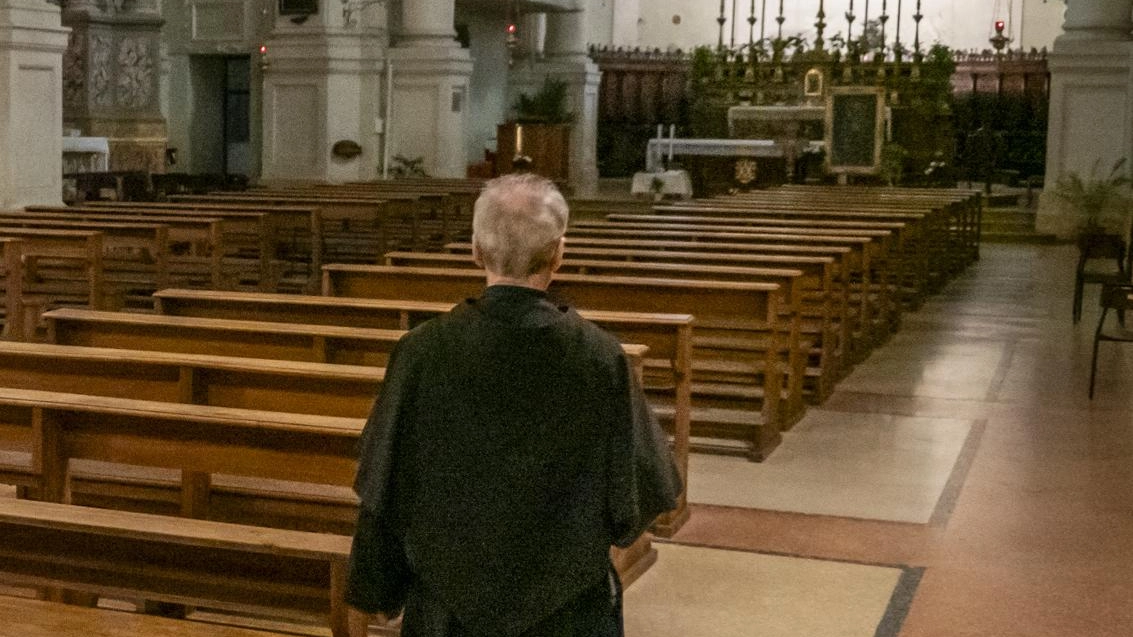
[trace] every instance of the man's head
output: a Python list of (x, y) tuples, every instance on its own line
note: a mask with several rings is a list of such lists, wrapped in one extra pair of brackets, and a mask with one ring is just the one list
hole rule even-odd
[(511, 174), (489, 181), (474, 205), (473, 230), (472, 240), (477, 261), (492, 275), (499, 279), (514, 281), (525, 281), (537, 275), (548, 274), (558, 267), (568, 219), (568, 207), (562, 195), (550, 180), (533, 174)]

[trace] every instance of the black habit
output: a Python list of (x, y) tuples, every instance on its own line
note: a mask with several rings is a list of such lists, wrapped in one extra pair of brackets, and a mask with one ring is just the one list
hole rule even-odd
[(403, 634), (407, 637), (464, 635), (494, 637), (555, 635), (575, 615), (614, 614), (620, 623), (616, 577), (611, 581), (608, 553), (610, 545), (629, 546), (659, 514), (674, 507), (680, 488), (678, 472), (628, 361), (616, 339), (567, 308), (555, 307), (540, 290), (499, 285), (407, 333), (391, 354), (384, 386), (362, 434), (356, 490), (362, 502), (351, 559), (347, 601), (363, 611), (395, 614), (404, 608)]

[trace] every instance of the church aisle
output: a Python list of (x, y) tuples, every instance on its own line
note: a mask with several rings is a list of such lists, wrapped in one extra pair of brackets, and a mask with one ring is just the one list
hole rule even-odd
[[(673, 540), (714, 556), (683, 573), (664, 564), (680, 560), (664, 545), (658, 567), (627, 592), (627, 627), (633, 636), (734, 634), (725, 629), (742, 619), (749, 635), (921, 637), (1100, 637), (1132, 634), (1133, 498), (1133, 348), (1102, 344), (1097, 395), (1092, 404), (1086, 397), (1097, 290), (1088, 289), (1082, 323), (1071, 325), (1070, 304), (1076, 250), (1071, 246), (984, 245), (981, 260), (915, 313), (905, 315), (900, 332), (857, 367), (821, 408), (813, 408), (766, 464), (743, 467), (713, 458), (695, 457), (690, 495), (695, 504), (691, 521)], [(806, 583), (817, 563), (862, 567), (836, 586), (862, 597), (845, 605), (832, 602), (822, 585)], [(736, 602), (712, 618), (691, 605), (707, 583)], [(823, 624), (805, 623), (783, 626), (782, 617), (825, 617)], [(772, 555), (782, 569), (765, 576), (757, 562)], [(867, 600), (878, 586), (886, 587), (886, 610)], [(675, 618), (700, 617), (700, 629), (691, 633)], [(671, 631), (649, 616), (665, 605)], [(902, 574), (888, 583), (876, 573)], [(692, 591), (679, 597), (671, 592), (683, 585)]]

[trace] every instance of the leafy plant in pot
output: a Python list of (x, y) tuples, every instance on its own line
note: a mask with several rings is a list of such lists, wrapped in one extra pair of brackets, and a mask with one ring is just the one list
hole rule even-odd
[(1097, 235), (1116, 235), (1124, 239), (1129, 233), (1130, 192), (1128, 186), (1133, 183), (1123, 170), (1127, 158), (1121, 158), (1115, 162), (1105, 178), (1096, 177), (1100, 160), (1096, 161), (1087, 178), (1075, 172), (1068, 173), (1059, 178), (1053, 191), (1054, 195), (1071, 207), (1080, 220), (1077, 228), (1080, 246)]
[(564, 81), (546, 77), (542, 88), (533, 95), (520, 94), (513, 106), (516, 116), (516, 122), (523, 124), (570, 124), (574, 118), (574, 114), (566, 110), (569, 85)]

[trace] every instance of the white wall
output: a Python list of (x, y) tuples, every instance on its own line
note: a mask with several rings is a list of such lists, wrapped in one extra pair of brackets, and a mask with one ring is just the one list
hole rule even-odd
[(483, 160), (485, 148), (495, 151), (496, 126), (506, 121), (509, 115), (510, 105), (507, 100), (508, 70), (507, 51), (503, 41), (507, 22), (505, 15), (488, 16), (469, 13), (457, 15), (457, 22), (468, 24), (470, 35), (470, 53), (473, 60), (473, 72), (470, 81), (469, 112), (465, 151), (468, 163)]
[[(1064, 7), (1064, 0), (1011, 0), (1012, 12), (1007, 14), (1008, 0), (923, 0), (921, 8), (923, 16), (920, 34), (923, 47), (938, 41), (955, 49), (988, 49), (994, 21), (998, 17), (1010, 22), (1010, 31), (1015, 40), (1011, 47), (1038, 48), (1049, 47), (1060, 32)], [(702, 0), (670, 0), (666, 2), (640, 2), (641, 46), (688, 49), (700, 45), (716, 45), (719, 35), (718, 23), (719, 3)], [(803, 33), (811, 41), (820, 0), (792, 0), (784, 4), (784, 37)], [(751, 8), (750, 0), (726, 0), (724, 39), (725, 46), (730, 43), (734, 26), (736, 44), (747, 43), (749, 30), (747, 21)], [(826, 23), (825, 38), (848, 31), (844, 15), (851, 0), (825, 0)], [(756, 0), (755, 39), (759, 38), (761, 24), (768, 38), (777, 35), (778, 1), (766, 0), (766, 21), (762, 19), (764, 0)], [(902, 0), (901, 41), (911, 47), (914, 36), (915, 0)], [(887, 40), (892, 41), (896, 31), (897, 0), (888, 0)], [(854, 0), (855, 20), (853, 33), (860, 34), (864, 18), (865, 0)], [(869, 17), (875, 20), (881, 11), (881, 0), (870, 0)], [(1001, 16), (995, 16), (996, 3), (1002, 7)], [(732, 22), (733, 3), (736, 9), (736, 21)], [(673, 24), (678, 15), (680, 24)]]

